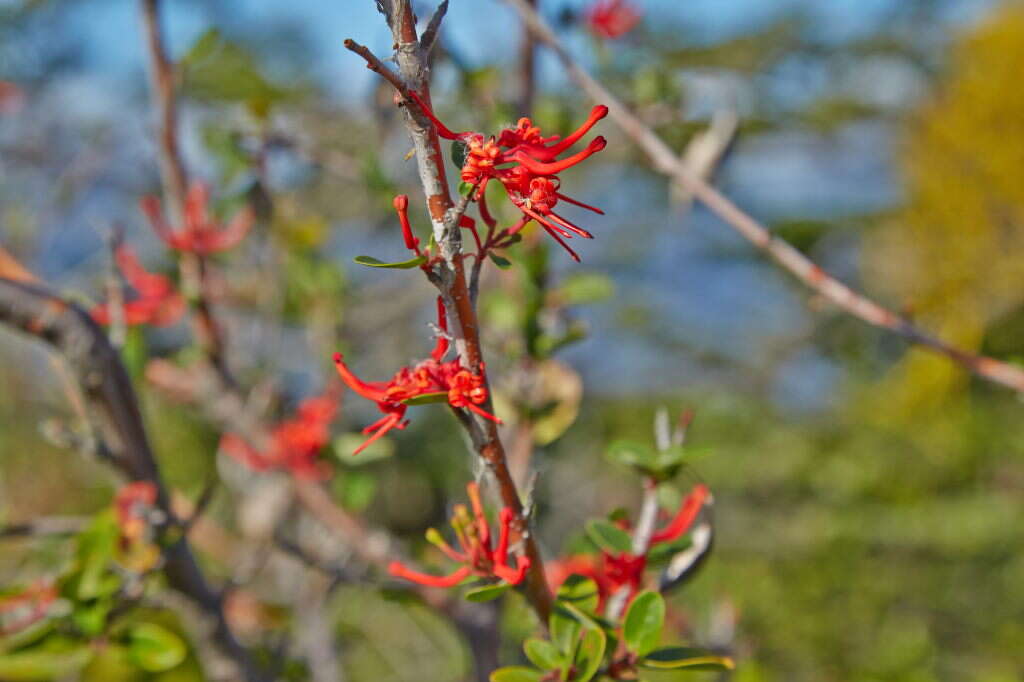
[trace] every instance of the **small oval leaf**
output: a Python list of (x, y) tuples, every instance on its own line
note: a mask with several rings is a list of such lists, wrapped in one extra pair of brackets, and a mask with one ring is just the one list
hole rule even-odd
[(601, 549), (610, 554), (620, 554), (632, 552), (632, 540), (629, 534), (617, 526), (603, 519), (592, 519), (586, 523), (586, 531), (589, 538)]
[(162, 672), (175, 667), (183, 661), (187, 653), (186, 646), (178, 635), (163, 627), (154, 623), (142, 623), (133, 627), (130, 634), (129, 655), (132, 661), (142, 669), (148, 672)]
[(448, 393), (443, 391), (441, 392), (436, 392), (423, 394), (401, 401), (404, 405), (413, 406), (447, 402), (448, 398)]
[(597, 608), (599, 600), (599, 588), (594, 580), (578, 574), (571, 574), (563, 583), (556, 594), (558, 600), (569, 604), (587, 614), (592, 614)]
[(511, 588), (510, 583), (497, 583), (471, 589), (464, 593), (464, 598), (471, 602), (487, 602), (498, 598)]
[(721, 656), (704, 649), (689, 647), (664, 647), (653, 651), (648, 654), (639, 662), (642, 667), (653, 669), (673, 669), (714, 670), (718, 671), (731, 670), (735, 668), (735, 662), (728, 656)]
[(561, 667), (565, 660), (555, 645), (545, 640), (537, 638), (530, 638), (525, 641), (523, 646), (525, 654), (530, 661), (539, 668), (546, 671), (557, 669)]
[(396, 269), (410, 269), (422, 265), (426, 260), (425, 256), (416, 256), (406, 261), (394, 262), (385, 262), (373, 257), (364, 255), (360, 255), (353, 259), (355, 263), (370, 267)]
[(507, 667), (498, 669), (492, 672), (489, 678), (491, 682), (539, 682), (544, 674), (540, 671), (525, 667), (519, 666)]
[(592, 628), (585, 631), (575, 656), (574, 663), (575, 674), (571, 678), (572, 682), (586, 682), (592, 679), (600, 667), (604, 657), (607, 640), (604, 632), (598, 628)]
[(665, 604), (660, 594), (652, 591), (645, 591), (635, 597), (626, 614), (623, 626), (623, 636), (627, 646), (630, 651), (642, 657), (655, 649), (659, 643), (665, 615)]

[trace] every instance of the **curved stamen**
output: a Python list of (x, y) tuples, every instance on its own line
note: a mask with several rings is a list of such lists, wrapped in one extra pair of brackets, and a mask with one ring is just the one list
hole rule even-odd
[(604, 105), (596, 105), (592, 109), (588, 119), (575, 131), (553, 146), (547, 148), (548, 152), (556, 155), (567, 149), (571, 146), (589, 131), (594, 125), (608, 114), (608, 107)]
[(577, 226), (568, 220), (553, 212), (550, 212), (549, 215), (552, 219), (578, 235), (588, 239), (593, 239), (593, 235), (586, 230)]
[(415, 571), (409, 569), (397, 561), (390, 564), (388, 570), (391, 575), (427, 586), (436, 587), (454, 587), (460, 583), (471, 574), (471, 570), (468, 566), (464, 566), (447, 576), (436, 576)]

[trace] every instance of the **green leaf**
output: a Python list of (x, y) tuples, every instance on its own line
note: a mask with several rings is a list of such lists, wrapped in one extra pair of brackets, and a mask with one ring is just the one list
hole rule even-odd
[(607, 453), (608, 458), (617, 463), (627, 466), (642, 468), (648, 467), (655, 461), (656, 455), (654, 449), (647, 445), (633, 441), (625, 440), (620, 440), (612, 443), (609, 447)]
[(570, 658), (574, 656), (578, 638), (583, 625), (566, 603), (557, 600), (553, 607), (549, 620), (549, 629), (552, 642), (565, 658)]
[(413, 397), (402, 401), (403, 404), (412, 406), (441, 403), (447, 402), (448, 398), (448, 393), (444, 391), (439, 392), (429, 393)]
[(378, 268), (401, 269), (410, 269), (422, 265), (426, 260), (425, 256), (417, 256), (405, 261), (395, 262), (384, 262), (370, 256), (361, 255), (354, 258), (354, 262), (361, 265)]
[(108, 566), (116, 549), (118, 530), (112, 513), (108, 512), (98, 515), (89, 527), (79, 535), (77, 553), (81, 570), (78, 577), (76, 595), (78, 599), (89, 600), (117, 592), (120, 582), (118, 578), (107, 573)]
[(42, 619), (28, 626), (15, 631), (8, 635), (4, 636), (0, 636), (0, 654), (4, 653), (3, 652), (26, 647), (31, 644), (40, 640), (54, 630), (56, 624), (55, 619), (51, 616)]
[(664, 622), (665, 612), (665, 604), (660, 594), (652, 591), (645, 591), (635, 597), (626, 614), (623, 626), (623, 636), (629, 650), (639, 656), (644, 656), (655, 649), (659, 642)]
[(591, 614), (596, 611), (599, 600), (599, 591), (595, 581), (582, 575), (572, 574), (567, 578), (559, 589), (557, 595), (557, 599), (572, 606), (586, 614)]
[(539, 638), (530, 638), (525, 641), (523, 646), (525, 654), (530, 661), (539, 668), (543, 670), (548, 671), (560, 668), (564, 664), (565, 659), (561, 654), (556, 646), (550, 642)]
[[(451, 144), (451, 155), (453, 164), (457, 167), (461, 169), (465, 163), (468, 154), (469, 148), (467, 144), (461, 140), (453, 140)], [(464, 182), (459, 185), (460, 194), (466, 194), (462, 191), (463, 185), (473, 186), (469, 183)]]
[(574, 662), (575, 674), (570, 678), (574, 682), (586, 682), (592, 679), (600, 667), (604, 656), (607, 640), (604, 632), (599, 628), (588, 628), (585, 632), (577, 650)]
[(637, 469), (643, 473), (659, 480), (665, 480), (675, 475), (686, 456), (686, 451), (680, 446), (673, 446), (663, 451), (659, 451), (647, 445), (633, 441), (621, 440), (612, 443), (606, 455), (614, 462)]
[(629, 534), (617, 526), (603, 519), (592, 519), (586, 523), (586, 531), (589, 538), (601, 549), (610, 554), (617, 554), (628, 553), (632, 551), (632, 540)]
[(492, 252), (489, 252), (488, 255), (491, 261), (498, 267), (502, 269), (507, 269), (513, 266), (511, 261), (503, 257)]
[(640, 666), (651, 669), (677, 669), (712, 670), (721, 671), (734, 669), (735, 665), (732, 659), (726, 656), (721, 656), (704, 649), (688, 647), (665, 647), (652, 651), (639, 661)]
[(498, 669), (492, 672), (489, 678), (491, 682), (539, 682), (544, 674), (540, 671), (520, 666), (508, 667)]
[(584, 304), (600, 302), (609, 298), (613, 295), (615, 290), (613, 282), (603, 274), (597, 273), (577, 272), (566, 277), (557, 291), (557, 295), (565, 304)]
[(187, 653), (186, 645), (178, 635), (159, 625), (147, 622), (136, 625), (132, 628), (130, 633), (129, 656), (136, 665), (147, 672), (162, 672), (175, 667), (183, 661)]
[(241, 46), (227, 40), (214, 28), (201, 35), (179, 62), (184, 94), (204, 100), (239, 103), (245, 103), (256, 117), (264, 118), (273, 104), (289, 95), (287, 90), (272, 83), (264, 77), (255, 58)]
[(72, 648), (46, 649), (39, 647), (14, 653), (0, 654), (0, 680), (7, 682), (17, 682), (48, 681), (62, 679), (70, 676), (84, 668), (93, 656), (92, 648), (84, 645), (79, 645)]
[(111, 610), (113, 605), (112, 601), (108, 599), (101, 599), (94, 602), (89, 602), (79, 605), (73, 610), (72, 618), (77, 628), (88, 637), (98, 636), (103, 630), (106, 623), (107, 617)]
[(511, 588), (510, 583), (498, 583), (475, 588), (469, 590), (463, 595), (466, 600), (473, 602), (484, 602), (491, 601), (498, 598)]
[(692, 540), (688, 535), (669, 543), (660, 543), (651, 548), (647, 556), (648, 566), (653, 566), (668, 562), (677, 554), (687, 549), (692, 545)]
[(458, 193), (462, 196), (468, 196), (473, 190), (475, 186), (471, 183), (463, 181), (459, 183), (458, 188)]

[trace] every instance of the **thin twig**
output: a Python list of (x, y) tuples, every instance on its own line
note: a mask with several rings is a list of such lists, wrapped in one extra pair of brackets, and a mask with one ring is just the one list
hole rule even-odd
[[(518, 63), (519, 80), (518, 85), (519, 89), (518, 96), (518, 110), (522, 116), (530, 116), (533, 108), (536, 85), (536, 70), (535, 65), (536, 39), (533, 33), (524, 24), (519, 48)], [(539, 0), (526, 0), (531, 7), (537, 8)]]
[(75, 535), (88, 525), (88, 519), (80, 517), (44, 517), (25, 522), (0, 526), (0, 539), (42, 538), (58, 535)]
[(889, 330), (908, 341), (946, 357), (982, 378), (1024, 393), (1024, 369), (990, 357), (976, 354), (949, 344), (919, 328), (906, 318), (857, 293), (825, 272), (789, 243), (780, 238), (693, 172), (665, 142), (598, 81), (583, 69), (559, 42), (550, 27), (526, 0), (505, 0), (517, 10), (522, 19), (538, 39), (555, 53), (571, 79), (595, 101), (608, 106), (610, 116), (630, 139), (648, 155), (654, 168), (701, 202), (733, 229), (808, 287), (846, 312), (871, 325)]
[(442, 21), (448, 11), (449, 0), (443, 0), (437, 7), (421, 37), (421, 42), (424, 54), (429, 55), (432, 51), (438, 35)]
[[(174, 65), (167, 55), (162, 33), (159, 12), (159, 0), (141, 0), (146, 39), (153, 104), (158, 112), (159, 157), (165, 209), (173, 225), (183, 225), (188, 179), (178, 144), (176, 102), (174, 83)], [(206, 265), (203, 255), (182, 250), (178, 262), (183, 291), (193, 310), (192, 323), (195, 338), (224, 383), (233, 386), (238, 385), (229, 368), (224, 348), (225, 344), (222, 332), (215, 319), (206, 289)]]

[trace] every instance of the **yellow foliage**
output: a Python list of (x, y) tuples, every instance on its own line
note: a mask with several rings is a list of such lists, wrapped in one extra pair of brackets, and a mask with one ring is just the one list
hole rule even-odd
[[(917, 320), (949, 341), (970, 349), (978, 349), (989, 326), (1024, 307), (1024, 86), (1024, 5), (1015, 3), (1004, 5), (953, 49), (946, 81), (911, 121), (901, 158), (907, 185), (907, 206), (895, 220), (867, 243), (864, 262), (866, 282), (909, 307)], [(938, 407), (962, 387), (968, 376), (944, 359), (913, 350), (885, 381), (882, 390), (895, 418)]]

